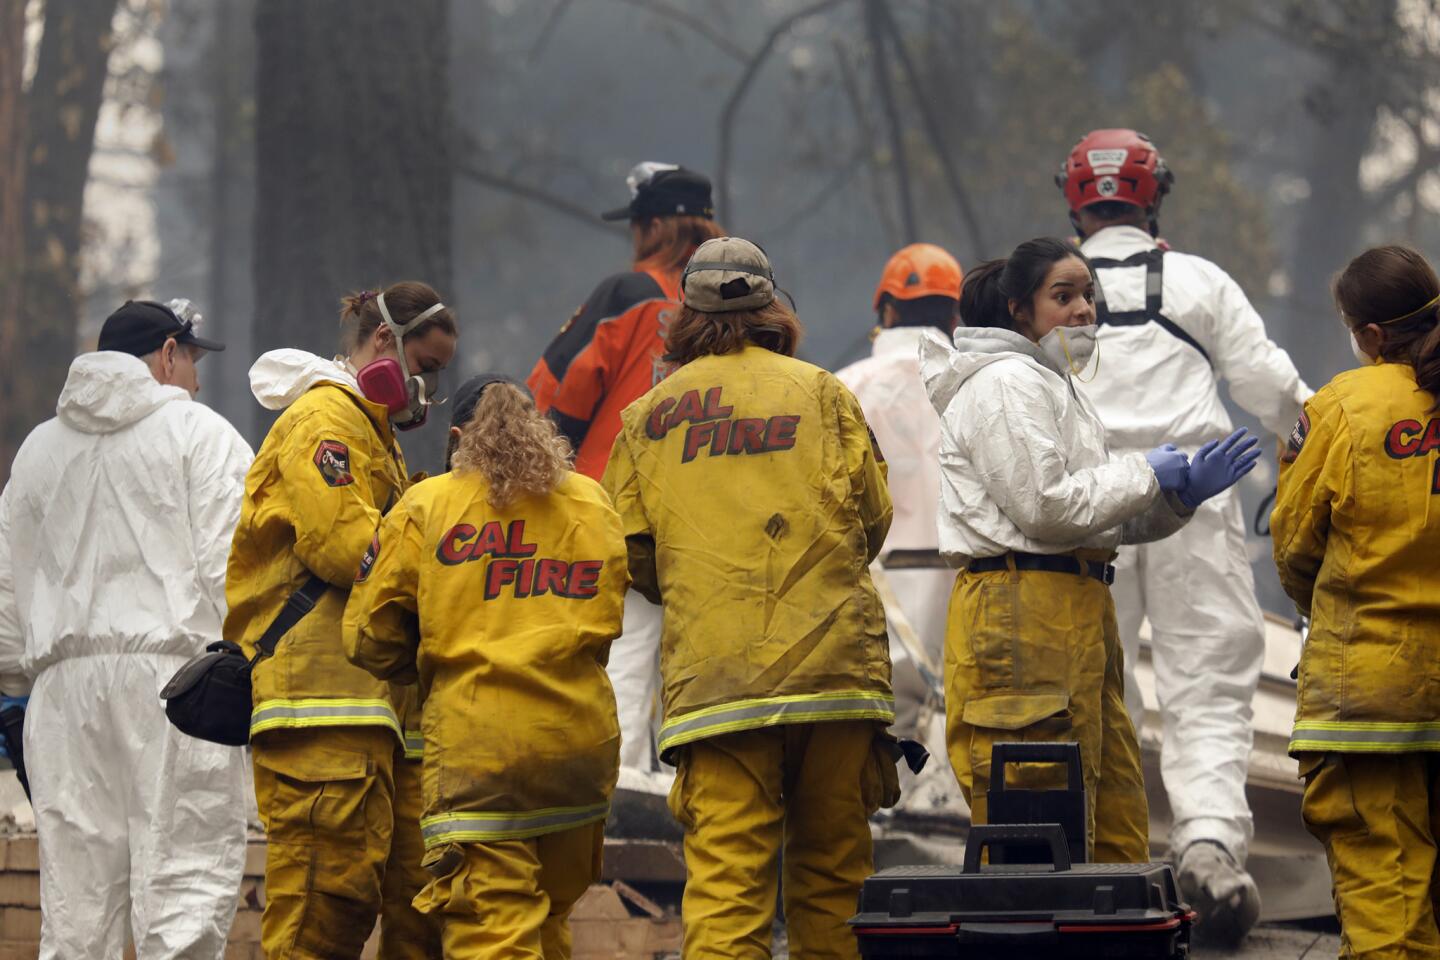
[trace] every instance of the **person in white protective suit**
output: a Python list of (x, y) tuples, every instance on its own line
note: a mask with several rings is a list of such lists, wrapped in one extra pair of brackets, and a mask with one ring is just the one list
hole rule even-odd
[[(1159, 205), (1174, 180), (1150, 139), (1132, 130), (1097, 130), (1080, 140), (1057, 177), (1099, 281), (1099, 341), (1106, 361), (1085, 390), (1117, 450), (1143, 450), (1166, 438), (1191, 453), (1204, 440), (1232, 429), (1216, 385), (1224, 378), (1232, 398), (1275, 435), (1286, 436), (1311, 392), (1287, 354), (1268, 339), (1262, 320), (1234, 280), (1208, 260), (1167, 250), (1157, 241)], [(1145, 714), (1135, 676), (1141, 621), (1150, 619), (1152, 659), (1163, 734), (1162, 775), (1174, 817), (1169, 839), (1182, 891), (1203, 915), (1200, 929), (1222, 941), (1238, 942), (1259, 916), (1258, 889), (1244, 868), (1254, 825), (1244, 790), (1253, 738), (1252, 705), (1264, 654), (1263, 620), (1248, 559), (1239, 496), (1232, 493), (1204, 503), (1191, 523), (1173, 538), (1121, 551), (1115, 596), (1127, 667), (1126, 700), (1138, 730)]]
[[(1259, 453), (1242, 431), (1203, 446), (1191, 462), (1170, 443), (1145, 452), (1111, 453), (1105, 430), (1074, 382), (1106, 359), (1095, 355), (1094, 277), (1084, 257), (1070, 243), (1044, 238), (1021, 244), (1007, 260), (982, 263), (967, 276), (961, 300), (962, 326), (950, 341), (928, 330), (919, 347), (922, 378), (942, 422), (939, 551), (960, 570), (952, 595), (946, 644), (946, 708), (948, 753), (977, 824), (987, 823), (992, 749), (997, 742), (1066, 741), (1079, 744), (1089, 818), (1086, 847), (1096, 862), (1148, 862), (1148, 812), (1136, 735), (1124, 705), (1122, 655), (1110, 589), (1117, 573), (1110, 564), (1120, 543), (1149, 542), (1180, 530), (1199, 504), (1226, 489), (1252, 468)], [(1044, 790), (1065, 785), (1063, 766), (1026, 765), (1008, 775), (1012, 786)]]
[(918, 666), (897, 629), (896, 610), (887, 609), (896, 711), (892, 732), (903, 738), (916, 737), (920, 710), (929, 688), (920, 671), (943, 662), (946, 613), (954, 574), (939, 557), (936, 524), (939, 484), (940, 423), (920, 380), (918, 346), (924, 330), (934, 328), (948, 335), (956, 326), (962, 275), (961, 265), (945, 250), (933, 244), (915, 243), (898, 250), (886, 264), (872, 302), (878, 321), (871, 355), (840, 370), (836, 376), (854, 393), (887, 461), (894, 516), (881, 556), (882, 574), (901, 614), (923, 646), (924, 658)]
[(23, 730), (39, 842), (42, 958), (117, 960), (126, 947), (127, 927), (138, 958), (221, 958), (237, 905), (244, 861), (246, 807), (243, 751), (188, 737), (169, 725), (158, 693), (179, 667), (221, 636), (227, 554), (253, 452), (232, 426), (210, 408), (191, 400), (199, 388), (195, 365), (204, 353), (224, 346), (198, 337), (189, 302), (128, 302), (106, 320), (97, 351), (74, 359), (57, 405), (57, 416), (35, 428), (18, 451), (0, 501), (0, 685), (10, 694), (34, 685)]

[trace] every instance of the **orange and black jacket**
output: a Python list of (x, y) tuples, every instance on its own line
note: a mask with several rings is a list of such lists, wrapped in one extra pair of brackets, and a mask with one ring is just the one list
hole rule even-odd
[(660, 382), (671, 370), (663, 358), (665, 336), (679, 302), (678, 273), (650, 269), (612, 275), (600, 283), (552, 341), (526, 380), (540, 410), (549, 413), (576, 450), (576, 470), (598, 480), (603, 475), (614, 439), (620, 430), (620, 411)]

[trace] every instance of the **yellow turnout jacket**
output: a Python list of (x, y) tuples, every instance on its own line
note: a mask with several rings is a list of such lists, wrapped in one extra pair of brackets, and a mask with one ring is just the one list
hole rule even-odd
[(1309, 400), (1283, 455), (1272, 527), (1275, 557), (1283, 586), (1312, 624), (1300, 660), (1297, 714), (1289, 751), (1399, 752), (1440, 750), (1440, 592), (1435, 575), (1440, 558), (1440, 413), (1433, 409), (1436, 398), (1418, 388), (1413, 368), (1406, 364), (1378, 363), (1341, 374)]
[(418, 718), (414, 688), (397, 688), (348, 663), (341, 644), (341, 621), (348, 591), (381, 517), (409, 486), (404, 461), (384, 407), (366, 400), (340, 365), (293, 349), (262, 356), (251, 376), (257, 397), (272, 409), (293, 398), (267, 435), (246, 478), (246, 491), (227, 566), (225, 639), (241, 644), (247, 655), (291, 595), (313, 572), (331, 585), (313, 611), (282, 638), (273, 657), (261, 661), (253, 673), (252, 737), (275, 729), (367, 725), (388, 726), (405, 742), (407, 755), (419, 756)]
[(525, 838), (604, 820), (619, 770), (619, 732), (614, 695), (604, 668), (611, 642), (620, 632), (628, 577), (620, 521), (598, 482), (570, 472), (550, 495), (522, 499), (501, 510), (490, 506), (482, 474), (450, 473), (418, 483), (386, 517), (360, 571), (345, 614), (344, 647), (351, 661), (378, 677), (420, 682), (424, 703), (423, 835), (428, 850), (447, 844)]
[(857, 399), (831, 374), (810, 364), (751, 345), (739, 353), (705, 357), (685, 365), (626, 409), (604, 479), (623, 522), (636, 589), (665, 607), (661, 659), (665, 718), (659, 736), (660, 755), (670, 761), (675, 747), (719, 734), (780, 724), (868, 718), (887, 724), (894, 718), (885, 617), (867, 571), (889, 528), (892, 512), (883, 465)]

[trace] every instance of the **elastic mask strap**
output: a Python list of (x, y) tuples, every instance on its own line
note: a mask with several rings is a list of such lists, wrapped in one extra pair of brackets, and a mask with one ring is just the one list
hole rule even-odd
[(443, 302), (438, 302), (418, 315), (411, 321), (411, 325), (418, 325), (432, 316), (445, 309)]
[(1414, 319), (1418, 318), (1427, 312), (1433, 310), (1440, 305), (1440, 295), (1437, 296), (1421, 307), (1403, 316), (1380, 322), (1382, 326), (1401, 324)]
[[(384, 322), (396, 340), (396, 348), (403, 375), (407, 380), (411, 377), (404, 351), (403, 343), (405, 328), (393, 321), (385, 301), (385, 296), (382, 291), (375, 298)], [(443, 302), (438, 302), (411, 320), (408, 326), (415, 326), (446, 308)], [(422, 396), (422, 401), (426, 402)]]
[(1074, 369), (1074, 361), (1068, 347), (1068, 338), (1063, 329), (1059, 329), (1063, 349), (1067, 360), (1067, 367), (1072, 378), (1083, 385), (1093, 382), (1099, 372), (1100, 362), (1099, 354), (1100, 350), (1099, 343), (1097, 338), (1094, 356), (1095, 360), (1095, 368), (1089, 379), (1080, 379), (1079, 374), (1084, 371), (1084, 365), (1079, 372)]
[(383, 292), (377, 294), (376, 299), (383, 321), (391, 332), (395, 340), (397, 354), (404, 378), (408, 380), (410, 376), (403, 346), (404, 329), (393, 321), (385, 302), (385, 296)]

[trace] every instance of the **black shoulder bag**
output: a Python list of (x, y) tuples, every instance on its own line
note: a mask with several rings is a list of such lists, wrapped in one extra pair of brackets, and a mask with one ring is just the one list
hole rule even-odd
[(312, 574), (304, 584), (289, 597), (281, 611), (257, 641), (255, 656), (247, 660), (238, 644), (223, 640), (208, 645), (205, 652), (182, 666), (161, 691), (160, 696), (166, 703), (166, 714), (173, 725), (189, 736), (223, 745), (242, 746), (248, 743), (252, 710), (252, 671), (261, 659), (272, 656), (278, 643), (289, 630), (310, 613), (329, 587), (325, 580)]

